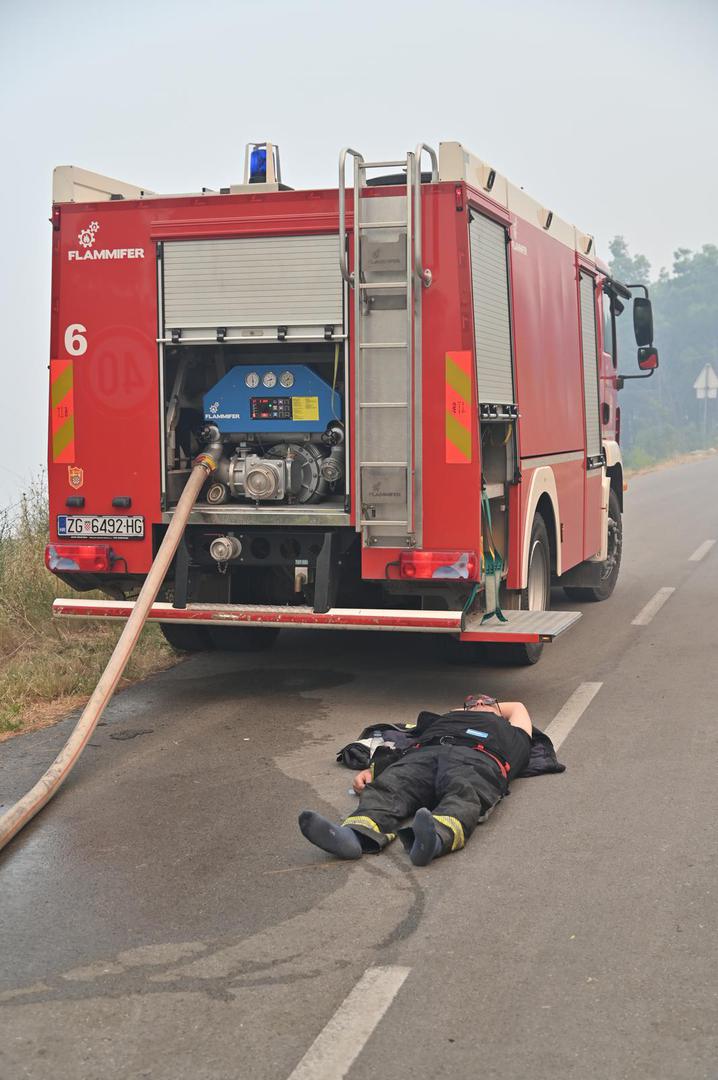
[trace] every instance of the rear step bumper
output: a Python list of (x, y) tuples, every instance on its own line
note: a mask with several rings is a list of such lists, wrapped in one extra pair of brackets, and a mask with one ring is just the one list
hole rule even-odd
[[(149, 621), (221, 627), (260, 626), (291, 628), (404, 631), (459, 634), (462, 641), (548, 643), (580, 619), (580, 612), (548, 611), (506, 611), (506, 624), (493, 619), (481, 626), (482, 612), (467, 616), (461, 633), (461, 611), (431, 611), (396, 609), (334, 608), (325, 613), (316, 613), (309, 607), (289, 606), (213, 604), (188, 604), (186, 608), (174, 608), (170, 603), (155, 603), (150, 610)], [(135, 605), (129, 601), (68, 599), (56, 599), (53, 604), (53, 614), (58, 617), (97, 618), (126, 620)]]

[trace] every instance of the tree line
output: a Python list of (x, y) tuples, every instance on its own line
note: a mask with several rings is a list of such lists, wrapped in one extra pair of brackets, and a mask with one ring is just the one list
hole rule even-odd
[[(654, 312), (655, 343), (659, 351), (660, 368), (649, 380), (628, 380), (618, 396), (621, 413), (621, 438), (625, 459), (630, 467), (640, 467), (689, 451), (718, 445), (718, 399), (697, 400), (693, 384), (705, 364), (710, 362), (718, 374), (718, 246), (709, 243), (696, 252), (681, 247), (675, 252), (671, 272), (663, 269), (652, 282), (650, 262), (643, 254), (631, 255), (623, 236), (616, 236), (610, 243), (610, 270), (620, 282), (648, 284)], [(619, 352), (619, 372), (636, 375), (636, 348), (629, 305), (617, 322), (617, 337)]]

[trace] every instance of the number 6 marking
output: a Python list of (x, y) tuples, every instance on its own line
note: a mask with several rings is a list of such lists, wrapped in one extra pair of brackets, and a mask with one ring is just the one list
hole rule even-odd
[(70, 324), (66, 329), (64, 337), (64, 343), (66, 351), (73, 356), (82, 356), (87, 350), (86, 327), (81, 324)]

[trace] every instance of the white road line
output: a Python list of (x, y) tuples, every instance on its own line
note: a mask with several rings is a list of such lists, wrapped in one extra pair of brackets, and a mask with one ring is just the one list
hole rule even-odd
[(314, 1041), (291, 1074), (288, 1080), (343, 1080), (409, 974), (410, 968), (394, 966), (369, 968), (364, 974)]
[(567, 701), (547, 728), (546, 733), (551, 739), (557, 751), (579, 719), (603, 685), (602, 681), (595, 683), (581, 683)]
[(716, 543), (716, 539), (708, 539), (701, 544), (693, 553), (687, 561), (700, 562)]
[(664, 587), (659, 590), (632, 621), (632, 625), (639, 626), (644, 626), (649, 624), (657, 613), (675, 591), (675, 587)]

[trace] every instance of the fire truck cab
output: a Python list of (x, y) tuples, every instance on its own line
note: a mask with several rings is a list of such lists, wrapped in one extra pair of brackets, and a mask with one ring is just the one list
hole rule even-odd
[[(482, 642), (519, 663), (535, 663), (543, 646), (575, 622), (581, 613), (549, 610), (552, 583), (577, 600), (605, 600), (614, 589), (620, 568), (624, 487), (617, 392), (624, 378), (647, 377), (657, 366), (648, 293), (614, 280), (595, 254), (593, 238), (568, 224), (454, 141), (434, 151), (423, 144), (397, 161), (372, 161), (350, 148), (341, 151), (337, 189), (295, 191), (282, 183), (278, 148), (268, 143), (249, 144), (243, 184), (168, 197), (67, 166), (55, 170), (54, 202), (49, 467), (51, 526), (46, 566), (76, 590), (102, 589), (108, 600), (56, 600), (57, 615), (125, 619), (171, 518), (195, 456), (210, 444), (221, 458), (191, 515), (171, 573), (150, 616), (179, 648), (262, 648), (286, 627), (412, 630), (443, 633), (465, 648)], [(631, 301), (642, 375), (618, 375), (615, 322)]]

